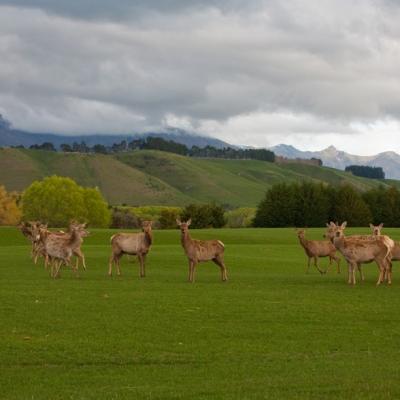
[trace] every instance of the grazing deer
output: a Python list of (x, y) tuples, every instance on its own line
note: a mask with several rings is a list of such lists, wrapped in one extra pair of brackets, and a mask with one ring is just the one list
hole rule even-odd
[(344, 231), (347, 225), (347, 222), (343, 222), (341, 226), (335, 224), (331, 221), (331, 225), (333, 229), (333, 243), (335, 246), (345, 258), (349, 267), (349, 272), (348, 283), (353, 285), (356, 283), (355, 274), (355, 268), (364, 263), (368, 263), (374, 261), (377, 263), (380, 272), (378, 278), (377, 285), (383, 282), (385, 271), (388, 270), (388, 282), (390, 285), (391, 281), (391, 274), (388, 269), (390, 261), (391, 253), (390, 248), (383, 239), (370, 237), (368, 238), (344, 237)]
[(191, 223), (191, 218), (186, 222), (182, 222), (177, 219), (176, 221), (181, 231), (181, 243), (188, 258), (189, 264), (189, 282), (194, 282), (195, 278), (195, 268), (199, 262), (208, 261), (212, 261), (220, 267), (222, 281), (227, 281), (227, 271), (224, 262), (224, 244), (218, 240), (209, 240), (205, 241), (192, 239), (189, 233), (189, 227)]
[(112, 277), (112, 267), (114, 263), (117, 270), (117, 275), (121, 275), (120, 266), (120, 259), (124, 254), (131, 255), (137, 255), (140, 265), (140, 277), (145, 277), (145, 260), (153, 242), (152, 227), (152, 221), (142, 221), (142, 232), (138, 233), (117, 233), (111, 237), (111, 243), (112, 253), (109, 262), (109, 269), (108, 274)]
[(44, 245), (44, 249), (47, 257), (51, 259), (51, 275), (54, 279), (59, 276), (59, 272), (62, 264), (70, 265), (70, 260), (74, 250), (76, 248), (81, 245), (81, 233), (78, 227), (72, 225), (70, 234), (58, 234), (48, 231), (46, 227), (42, 227), (40, 230), (40, 234), (41, 240)]
[[(306, 273), (309, 273), (310, 265), (312, 258), (314, 260), (314, 264), (318, 271), (322, 274), (327, 272), (331, 266), (333, 260), (335, 260), (337, 264), (337, 273), (340, 273), (340, 258), (336, 254), (336, 249), (334, 245), (329, 241), (323, 241), (307, 240), (305, 237), (305, 229), (296, 230), (299, 241), (305, 252), (308, 258), (307, 270)], [(319, 257), (326, 257), (329, 256), (329, 265), (326, 271), (321, 270), (318, 265), (318, 261)]]

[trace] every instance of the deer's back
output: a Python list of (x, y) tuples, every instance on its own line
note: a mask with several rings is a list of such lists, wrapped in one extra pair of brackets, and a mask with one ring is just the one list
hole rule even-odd
[(185, 247), (185, 251), (189, 258), (196, 259), (199, 261), (205, 261), (214, 259), (215, 257), (224, 253), (224, 245), (221, 241), (217, 240), (209, 240), (205, 241), (201, 240), (192, 240)]
[(384, 258), (388, 253), (389, 247), (381, 240), (372, 238), (359, 240), (359, 238), (349, 237), (343, 240), (340, 244), (338, 248), (340, 252), (344, 255), (346, 259), (353, 261), (360, 262), (368, 262), (379, 258), (380, 259)]
[(144, 244), (144, 233), (119, 233), (111, 237), (111, 244), (114, 249), (121, 251), (128, 254), (136, 254), (143, 250)]

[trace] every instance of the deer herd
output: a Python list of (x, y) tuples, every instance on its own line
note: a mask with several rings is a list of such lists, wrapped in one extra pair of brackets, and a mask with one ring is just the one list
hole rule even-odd
[[(50, 264), (50, 276), (56, 278), (60, 276), (60, 269), (62, 265), (71, 266), (71, 256), (76, 256), (76, 262), (72, 269), (78, 275), (79, 260), (86, 271), (85, 257), (81, 249), (83, 238), (89, 235), (85, 225), (74, 221), (70, 223), (69, 232), (47, 230), (47, 225), (43, 224), (38, 221), (22, 222), (18, 227), (24, 236), (28, 238), (32, 245), (31, 256), (36, 264), (39, 257), (43, 257), (46, 270)], [(111, 252), (108, 273), (112, 277), (113, 264), (116, 268), (117, 275), (121, 275), (120, 260), (124, 254), (137, 256), (140, 267), (140, 277), (145, 277), (145, 260), (153, 242), (152, 221), (142, 221), (142, 233), (117, 233), (111, 237)], [(222, 281), (227, 281), (227, 271), (224, 262), (224, 244), (218, 240), (193, 240), (189, 234), (190, 218), (187, 222), (176, 221), (181, 231), (181, 242), (189, 263), (189, 281), (194, 282), (196, 265), (200, 262), (212, 261), (220, 267)]]
[(375, 226), (370, 223), (370, 227), (372, 231), (371, 235), (356, 235), (345, 237), (344, 232), (347, 225), (347, 221), (341, 224), (330, 222), (324, 235), (327, 240), (319, 241), (305, 239), (305, 230), (297, 230), (297, 234), (301, 245), (303, 247), (308, 258), (308, 268), (309, 270), (310, 260), (314, 258), (314, 264), (321, 274), (326, 272), (322, 271), (318, 265), (318, 261), (319, 257), (325, 257), (329, 256), (331, 265), (333, 258), (337, 263), (338, 274), (340, 271), (340, 260), (336, 255), (337, 250), (342, 254), (348, 265), (348, 284), (356, 284), (356, 268), (359, 272), (361, 280), (365, 280), (362, 270), (362, 264), (366, 264), (375, 261), (378, 267), (379, 273), (377, 282), (377, 286), (386, 280), (388, 284), (391, 284), (392, 272), (392, 261), (400, 261), (400, 243), (392, 240), (389, 236), (381, 234), (383, 224)]
[[(337, 273), (340, 273), (340, 258), (337, 251), (344, 257), (348, 266), (348, 283), (354, 285), (356, 281), (356, 270), (358, 270), (361, 280), (364, 280), (362, 265), (375, 261), (379, 272), (377, 286), (385, 281), (391, 285), (392, 273), (392, 261), (400, 261), (400, 242), (393, 241), (389, 236), (381, 234), (383, 224), (375, 226), (370, 224), (372, 231), (370, 235), (361, 235), (345, 236), (344, 231), (347, 225), (346, 221), (341, 224), (330, 222), (324, 235), (325, 240), (306, 240), (304, 229), (296, 229), (298, 239), (308, 258), (307, 273), (309, 272), (311, 260), (318, 271), (323, 274), (329, 271), (333, 261), (337, 264)], [(84, 270), (86, 270), (85, 258), (81, 248), (83, 241), (89, 234), (85, 223), (71, 222), (68, 232), (48, 230), (47, 226), (37, 221), (22, 222), (19, 227), (23, 235), (29, 239), (32, 245), (31, 256), (36, 265), (39, 257), (43, 257), (45, 268), (50, 268), (50, 276), (56, 278), (60, 276), (61, 265), (71, 266), (74, 273), (78, 275), (80, 261)], [(111, 255), (109, 260), (108, 273), (112, 277), (113, 266), (116, 266), (117, 275), (121, 275), (120, 260), (123, 254), (137, 256), (140, 268), (140, 277), (145, 277), (145, 261), (153, 242), (152, 221), (142, 221), (142, 233), (117, 233), (111, 237)], [(181, 243), (189, 264), (189, 282), (194, 282), (196, 267), (199, 262), (212, 261), (220, 268), (222, 282), (227, 280), (227, 271), (224, 261), (224, 244), (219, 240), (196, 240), (191, 238), (189, 231), (191, 220), (184, 222), (176, 220), (181, 232)], [(319, 266), (318, 261), (320, 257), (329, 257), (329, 267), (324, 271)], [(76, 257), (75, 265), (70, 264), (72, 255)]]

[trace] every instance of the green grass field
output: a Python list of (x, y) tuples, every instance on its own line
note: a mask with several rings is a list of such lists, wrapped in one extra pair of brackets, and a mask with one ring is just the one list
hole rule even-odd
[[(139, 279), (137, 262), (124, 260), (122, 264), (123, 277), (106, 277), (111, 230), (94, 230), (83, 246), (89, 269), (76, 278), (69, 269), (63, 269), (61, 279), (51, 280), (41, 264), (35, 267), (29, 257), (29, 244), (15, 228), (0, 228), (0, 399), (336, 399), (400, 399), (399, 365), (400, 347), (400, 278), (395, 265), (393, 286), (376, 287), (377, 269), (373, 264), (365, 265), (366, 281), (353, 287), (347, 286), (345, 264), (341, 275), (332, 272), (321, 276), (315, 269), (305, 275), (306, 258), (292, 229), (192, 230), (194, 238), (219, 238), (225, 242), (229, 282), (221, 284), (218, 268), (210, 262), (198, 267), (196, 284), (187, 283), (187, 262), (180, 244), (178, 231), (154, 231), (154, 247), (148, 257), (146, 279)], [(323, 229), (309, 229), (308, 238), (321, 238)], [(400, 230), (388, 230), (384, 232), (400, 240)], [(368, 228), (348, 231), (367, 233)]]

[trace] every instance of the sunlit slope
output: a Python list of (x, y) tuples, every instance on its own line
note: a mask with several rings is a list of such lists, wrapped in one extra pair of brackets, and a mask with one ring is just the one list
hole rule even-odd
[(141, 152), (122, 153), (116, 156), (120, 160), (137, 169), (156, 177), (174, 187), (188, 196), (202, 202), (213, 200), (221, 203), (235, 206), (244, 205), (253, 206), (257, 204), (263, 196), (267, 188), (276, 183), (283, 182), (294, 182), (305, 181), (322, 182), (337, 185), (348, 183), (363, 191), (377, 186), (385, 182), (356, 177), (348, 173), (330, 168), (295, 164), (280, 165), (256, 160), (234, 160), (190, 158), (168, 153), (153, 151), (139, 151)]
[(150, 204), (183, 204), (189, 201), (182, 193), (155, 177), (127, 165), (110, 156), (96, 154), (92, 155), (73, 153), (61, 153), (33, 150), (6, 149), (0, 151), (0, 184), (4, 184), (8, 190), (23, 191), (32, 181), (51, 175), (69, 176), (84, 186), (98, 187), (110, 204), (120, 204), (124, 203), (133, 205)]
[(0, 149), (0, 182), (9, 190), (23, 191), (32, 181), (54, 174), (71, 177), (81, 185), (99, 187), (106, 199), (112, 204), (147, 205), (182, 205), (192, 202), (207, 202), (212, 201), (231, 206), (256, 206), (269, 186), (279, 182), (297, 182), (306, 181), (321, 182), (337, 185), (348, 183), (361, 190), (367, 190), (382, 184), (400, 185), (399, 181), (379, 181), (360, 178), (336, 169), (298, 164), (283, 165), (253, 160), (232, 160), (191, 158), (158, 151), (137, 151), (112, 155), (68, 153), (59, 153), (35, 150), (13, 149)]

